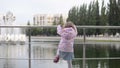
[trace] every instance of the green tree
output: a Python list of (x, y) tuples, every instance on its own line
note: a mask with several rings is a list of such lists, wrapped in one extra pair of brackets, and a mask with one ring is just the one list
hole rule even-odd
[[(99, 9), (99, 5), (98, 1), (94, 1), (90, 3), (88, 7), (87, 16), (87, 25), (98, 25), (96, 26), (100, 25), (100, 20)], [(86, 33), (90, 35), (93, 34), (100, 34), (100, 30), (96, 29), (88, 29)]]
[[(119, 0), (109, 0), (108, 9), (109, 7), (109, 18), (108, 16), (109, 21), (109, 25), (114, 26), (120, 26), (120, 11), (119, 2), (116, 2)], [(120, 32), (119, 30), (112, 29), (110, 32), (110, 34), (116, 34), (116, 32)]]
[[(76, 17), (77, 21), (76, 19), (77, 22), (77, 25), (86, 25), (87, 23), (87, 6), (88, 5), (85, 4), (81, 5), (79, 9), (76, 10), (79, 10), (75, 13), (77, 13)], [(83, 30), (78, 28), (78, 32), (81, 36), (83, 34)]]
[(102, 2), (101, 10), (100, 21), (101, 24), (99, 25), (104, 25), (102, 26), (108, 25), (108, 21), (107, 17), (108, 19), (107, 11), (106, 7), (104, 3), (104, 0)]
[(55, 19), (53, 22), (53, 25), (57, 25), (55, 24), (57, 23)]
[[(108, 26), (108, 11), (104, 3), (104, 0), (102, 2), (100, 17), (100, 22), (101, 24), (100, 25), (104, 26)], [(108, 29), (103, 29), (102, 31), (101, 29), (101, 33), (106, 34), (104, 33), (108, 33)]]
[[(92, 20), (93, 20), (92, 7), (92, 2), (88, 5), (87, 14), (87, 21), (86, 25), (93, 25)], [(91, 35), (94, 31), (91, 29), (87, 29), (86, 32), (87, 35)]]
[(78, 21), (78, 25), (86, 25), (87, 23), (87, 6), (88, 5), (84, 4), (80, 7), (78, 14), (78, 19), (77, 17)]
[[(94, 2), (93, 1), (92, 8), (92, 18), (93, 16), (92, 20), (92, 24), (97, 26), (100, 25), (100, 21), (99, 10), (99, 5), (98, 0)], [(98, 29), (94, 30), (95, 34), (94, 32), (95, 35), (100, 34), (100, 30)]]
[(27, 25), (30, 25), (30, 21), (29, 22), (28, 20)]
[[(29, 34), (29, 28), (26, 28), (25, 30), (27, 37)], [(30, 24), (29, 20), (27, 23), (28, 27)]]
[(61, 14), (60, 17), (58, 24), (63, 25), (64, 24), (63, 17)]
[(78, 25), (78, 21), (77, 23), (78, 19), (78, 8), (74, 6), (75, 7), (73, 7), (69, 10), (68, 15), (67, 21), (71, 21), (75, 24)]

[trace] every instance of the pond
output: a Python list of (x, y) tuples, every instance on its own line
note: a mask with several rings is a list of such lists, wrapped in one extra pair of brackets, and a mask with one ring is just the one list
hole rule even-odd
[[(118, 42), (100, 42), (98, 43), (94, 42), (90, 42), (85, 45), (86, 47), (86, 58), (109, 58), (107, 59), (92, 59), (86, 60), (86, 68), (120, 68), (120, 59), (108, 59), (111, 58), (119, 58), (120, 56), (120, 43)], [(36, 41), (38, 42), (32, 42), (31, 45), (31, 59), (32, 57), (31, 63), (31, 67), (34, 68), (62, 68), (60, 67), (65, 68), (67, 68), (67, 64), (64, 60), (60, 60), (60, 62), (56, 64), (57, 63), (53, 63), (53, 59), (55, 56), (57, 48), (58, 42), (42, 42)], [(0, 68), (28, 68), (28, 47), (27, 43), (26, 45), (18, 45), (20, 44), (16, 45), (2, 44), (0, 46)], [(82, 68), (82, 60), (80, 59), (79, 58), (82, 58), (83, 56), (83, 46), (85, 46), (81, 43), (77, 43), (77, 45), (75, 42), (74, 49), (75, 58), (78, 58), (73, 60), (72, 65), (73, 63), (73, 68)], [(4, 58), (9, 58), (7, 59)]]

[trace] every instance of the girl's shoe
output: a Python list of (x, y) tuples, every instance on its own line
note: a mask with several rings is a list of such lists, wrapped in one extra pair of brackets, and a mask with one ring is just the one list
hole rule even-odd
[(52, 61), (55, 63), (59, 62), (59, 56), (56, 56), (54, 60)]

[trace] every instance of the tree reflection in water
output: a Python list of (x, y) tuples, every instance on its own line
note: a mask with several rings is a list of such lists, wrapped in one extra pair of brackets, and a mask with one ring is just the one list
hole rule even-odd
[[(86, 58), (111, 58), (120, 57), (120, 45), (112, 44), (86, 44)], [(118, 59), (107, 59), (103, 60), (86, 60), (86, 68), (120, 68), (120, 60)], [(82, 58), (82, 54), (84, 54), (82, 52), (83, 44), (78, 44), (74, 46), (75, 50), (74, 48), (75, 52), (75, 58)], [(73, 63), (73, 67), (76, 68), (82, 68), (82, 60), (74, 60)]]

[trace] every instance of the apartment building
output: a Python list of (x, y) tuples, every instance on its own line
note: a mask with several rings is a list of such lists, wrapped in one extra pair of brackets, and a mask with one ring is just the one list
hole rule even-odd
[[(35, 16), (34, 14), (33, 20), (33, 24), (36, 25), (46, 25), (44, 26), (48, 25), (47, 26), (53, 25), (54, 20), (56, 23), (57, 24), (59, 22), (61, 14), (56, 14), (52, 15), (48, 14), (36, 14)], [(64, 23), (66, 20), (66, 18), (64, 16), (63, 19)]]

